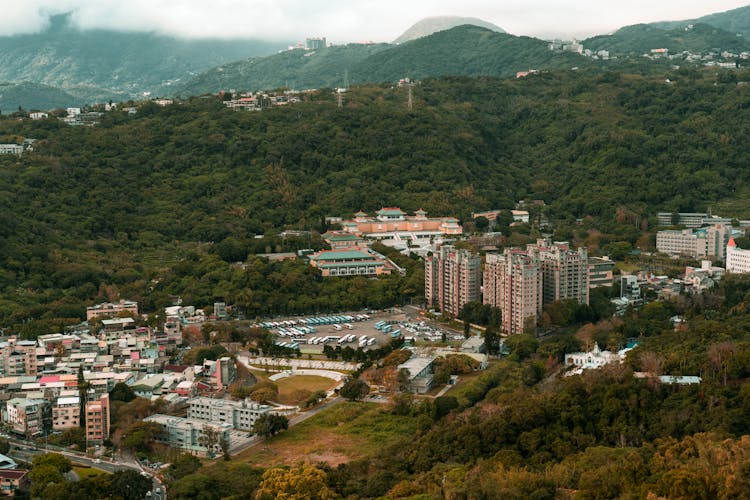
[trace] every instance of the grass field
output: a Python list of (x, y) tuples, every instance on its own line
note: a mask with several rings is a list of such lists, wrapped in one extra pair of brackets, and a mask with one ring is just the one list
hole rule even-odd
[(80, 479), (84, 479), (96, 476), (103, 474), (109, 474), (105, 471), (92, 467), (84, 467), (74, 466), (73, 469), (76, 473)]
[(237, 456), (235, 460), (246, 462), (256, 466), (292, 465), (301, 461), (314, 463), (324, 461), (333, 466), (370, 455), (376, 451), (396, 442), (404, 436), (413, 435), (416, 429), (416, 422), (415, 418), (392, 415), (381, 404), (342, 402), (322, 412), (260, 445), (256, 446)]
[(309, 394), (319, 390), (328, 391), (337, 384), (334, 380), (325, 377), (306, 375), (297, 375), (280, 379), (275, 382), (279, 388), (279, 394), (277, 399), (278, 403), (295, 405), (307, 399)]

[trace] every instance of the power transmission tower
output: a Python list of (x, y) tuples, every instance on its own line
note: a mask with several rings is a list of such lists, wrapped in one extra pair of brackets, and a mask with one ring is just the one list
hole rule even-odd
[(409, 111), (413, 111), (413, 95), (412, 84), (410, 81), (408, 84), (408, 97), (407, 106)]

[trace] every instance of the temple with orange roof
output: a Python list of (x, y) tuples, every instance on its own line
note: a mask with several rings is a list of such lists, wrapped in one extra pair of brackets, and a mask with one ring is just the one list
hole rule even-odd
[(428, 218), (426, 211), (419, 209), (411, 216), (397, 207), (384, 207), (377, 211), (373, 217), (362, 211), (355, 213), (353, 219), (342, 222), (343, 231), (362, 237), (379, 241), (386, 245), (406, 251), (411, 246), (424, 246), (429, 244), (432, 240), (446, 236), (459, 236), (463, 234), (463, 230), (457, 218), (452, 217)]

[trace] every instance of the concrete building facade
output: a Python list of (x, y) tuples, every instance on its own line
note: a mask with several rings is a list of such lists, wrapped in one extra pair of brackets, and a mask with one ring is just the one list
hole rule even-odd
[(724, 261), (726, 245), (731, 237), (731, 227), (723, 224), (716, 224), (697, 229), (672, 230), (658, 231), (656, 243), (657, 251), (673, 256), (683, 256), (696, 259), (711, 258)]
[(472, 254), (466, 250), (458, 249), (449, 245), (443, 245), (436, 253), (425, 258), (425, 295), (428, 307), (439, 308), (442, 312), (458, 316), (463, 306), (469, 302), (480, 300), (481, 280), (481, 257)]
[[(163, 431), (158, 440), (184, 452), (201, 456), (220, 453), (221, 449), (220, 441), (224, 440), (228, 442), (230, 438), (231, 425), (224, 423), (211, 423), (206, 421), (160, 414), (156, 414), (145, 418), (143, 422), (152, 422), (160, 425)], [(206, 437), (208, 431), (213, 432), (216, 443), (209, 443)]]
[(740, 249), (736, 244), (733, 238), (731, 238), (728, 243), (726, 249), (726, 273), (750, 273), (750, 250)]
[(188, 400), (189, 407), (187, 417), (192, 419), (231, 425), (233, 429), (246, 430), (252, 430), (255, 421), (261, 416), (269, 413), (273, 409), (269, 406), (260, 404), (251, 400), (235, 401), (202, 397), (197, 397)]
[(62, 431), (80, 426), (80, 398), (76, 396), (74, 397), (59, 397), (54, 403), (52, 407), (52, 429), (56, 431)]
[(487, 254), (484, 273), (483, 303), (500, 308), (502, 315), (501, 331), (508, 334), (521, 333), (534, 328), (544, 305), (558, 300), (569, 299), (582, 304), (589, 304), (589, 263), (586, 248), (572, 250), (566, 242), (551, 243), (547, 240), (538, 240), (536, 244), (528, 245), (526, 249), (505, 249), (504, 254)]
[(538, 260), (535, 256), (518, 249), (506, 249), (504, 254), (488, 254), (486, 258), (484, 277), (484, 303), (500, 309), (502, 316), (501, 330), (505, 333), (523, 333), (527, 327), (535, 325), (542, 306), (542, 279)]
[(109, 438), (110, 426), (110, 407), (108, 394), (104, 394), (97, 400), (86, 402), (85, 409), (85, 422), (86, 440), (88, 444), (100, 444), (105, 440)]

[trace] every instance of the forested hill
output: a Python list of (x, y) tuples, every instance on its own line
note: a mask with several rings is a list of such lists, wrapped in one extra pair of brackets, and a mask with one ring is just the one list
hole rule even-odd
[(372, 45), (358, 44), (330, 47), (313, 52), (300, 49), (221, 66), (207, 71), (181, 86), (175, 87), (174, 92), (183, 95), (194, 95), (228, 89), (256, 90), (282, 87), (307, 88), (339, 87), (345, 85), (345, 80), (354, 83), (381, 82), (397, 80), (404, 77), (421, 78), (446, 75), (459, 76), (471, 76), (478, 75), (507, 77), (528, 69), (559, 69), (587, 65), (589, 60), (572, 53), (555, 53), (549, 50), (545, 41), (499, 33), (477, 26), (464, 25), (398, 45), (380, 44)]
[[(144, 92), (163, 94), (171, 82), (185, 80), (206, 69), (221, 63), (249, 57), (269, 54), (286, 47), (286, 43), (251, 40), (190, 40), (150, 33), (123, 32), (108, 30), (80, 30), (70, 25), (68, 15), (52, 16), (49, 28), (41, 33), (0, 37), (0, 81), (17, 82), (31, 82), (57, 87), (78, 97), (80, 104), (112, 98), (118, 99), (142, 96)], [(42, 108), (41, 103), (34, 107)]]
[(27, 110), (32, 109), (38, 109), (45, 110), (71, 106), (80, 105), (81, 101), (73, 95), (58, 88), (45, 85), (27, 82), (17, 83), (4, 82), (6, 83), (0, 83), (0, 110), (6, 114), (17, 110), (19, 106)]
[(750, 6), (745, 6), (739, 8), (717, 13), (710, 14), (702, 17), (690, 20), (674, 21), (668, 21), (652, 23), (655, 27), (668, 30), (685, 27), (690, 24), (704, 23), (724, 30), (734, 34), (739, 34), (750, 39)]
[(667, 48), (670, 53), (679, 53), (683, 51), (690, 51), (698, 53), (707, 53), (716, 49), (738, 53), (750, 50), (750, 42), (744, 37), (707, 24), (700, 23), (694, 25), (665, 30), (650, 24), (641, 24), (621, 28), (611, 35), (598, 36), (587, 39), (583, 43), (586, 48), (596, 51), (601, 50), (607, 50), (614, 54), (628, 54), (639, 55), (647, 53), (652, 49)]
[[(18, 324), (47, 315), (74, 317), (112, 281), (153, 308), (174, 293), (202, 305), (228, 293), (229, 285), (184, 274), (196, 257), (185, 257), (183, 245), (219, 253), (229, 261), (243, 260), (257, 244), (253, 234), (272, 234), (284, 228), (322, 230), (322, 217), (395, 205), (411, 212), (421, 207), (433, 215), (468, 217), (471, 212), (513, 206), (518, 199), (544, 199), (549, 217), (560, 231), (577, 218), (592, 220), (598, 231), (617, 232), (600, 241), (637, 241), (643, 234), (631, 225), (618, 226), (619, 213), (639, 213), (645, 220), (659, 210), (699, 211), (731, 200), (735, 210), (721, 215), (747, 217), (750, 155), (743, 138), (750, 134), (750, 88), (728, 81), (717, 81), (715, 74), (683, 71), (654, 78), (566, 71), (537, 74), (522, 79), (462, 78), (430, 79), (414, 88), (414, 112), (406, 110), (406, 91), (389, 85), (355, 87), (345, 96), (344, 109), (338, 109), (331, 92), (307, 95), (304, 102), (254, 113), (229, 111), (217, 97), (196, 98), (164, 108), (147, 102), (134, 117), (121, 112), (107, 113), (96, 127), (68, 127), (53, 119), (37, 121), (0, 118), (0, 143), (36, 137), (34, 152), (0, 157), (0, 323)], [(264, 301), (255, 296), (252, 312), (280, 311), (279, 306), (302, 313), (315, 304), (288, 298)], [(262, 252), (284, 247), (262, 242)], [(399, 288), (401, 294), (419, 293), (412, 288)], [(561, 239), (574, 238), (577, 232), (562, 233)], [(340, 293), (340, 300), (350, 301), (351, 293)]]

